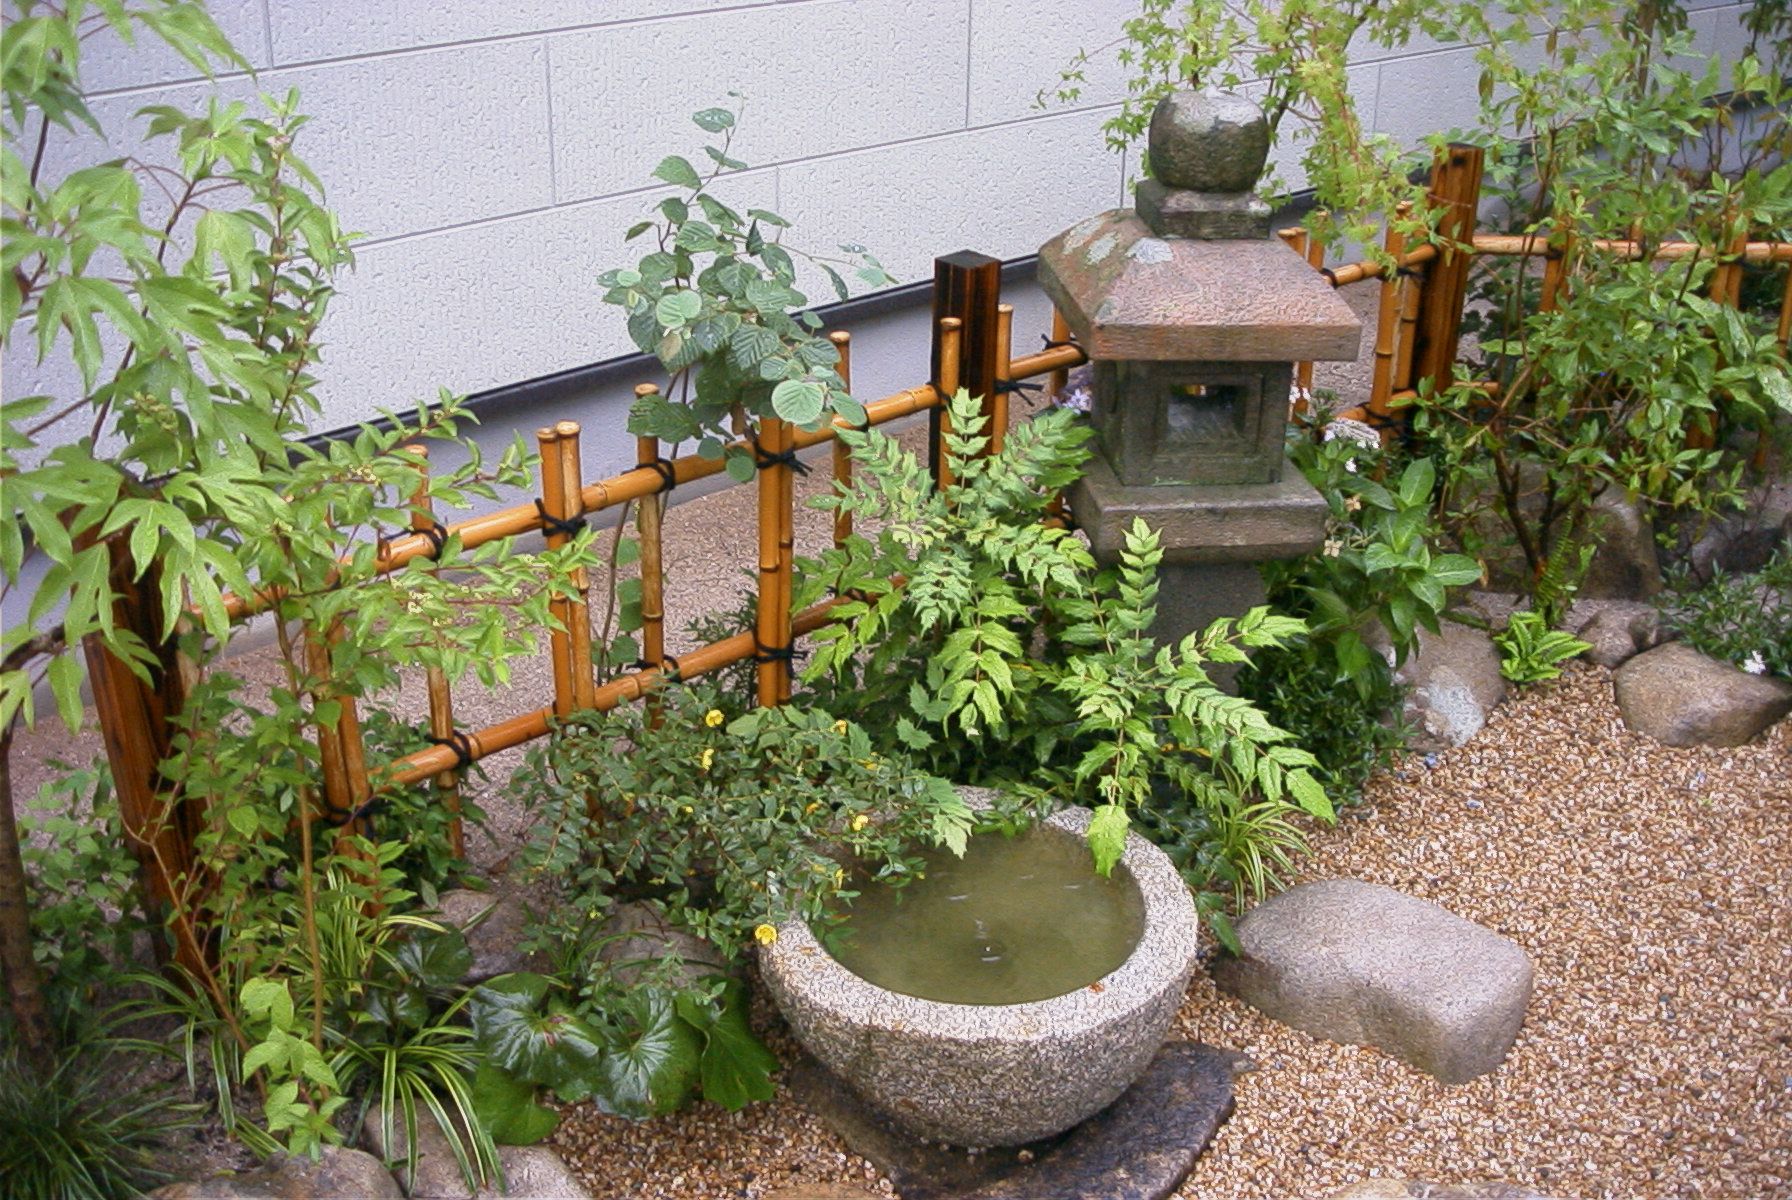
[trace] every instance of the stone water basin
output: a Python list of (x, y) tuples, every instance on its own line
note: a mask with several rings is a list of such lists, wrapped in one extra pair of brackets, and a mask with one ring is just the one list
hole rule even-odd
[[(1021, 1145), (1063, 1132), (1111, 1104), (1141, 1074), (1164, 1039), (1195, 963), (1198, 922), (1192, 899), (1173, 863), (1146, 840), (1133, 833), (1109, 884), (1123, 895), (1113, 917), (1136, 938), (1111, 969), (1099, 957), (1089, 960), (1099, 976), (1074, 982), (1064, 993), (1012, 1003), (964, 1003), (929, 998), (872, 982), (844, 966), (800, 919), (786, 922), (774, 944), (760, 949), (762, 974), (785, 1017), (805, 1049), (899, 1127), (916, 1138), (972, 1147)], [(1091, 813), (1072, 807), (1046, 820), (1029, 837), (1057, 840), (1080, 852)], [(979, 994), (975, 980), (963, 980), (970, 992), (956, 992), (948, 959), (931, 980), (908, 974), (893, 978), (900, 987), (943, 994)], [(959, 972), (969, 977), (979, 973), (974, 950)]]

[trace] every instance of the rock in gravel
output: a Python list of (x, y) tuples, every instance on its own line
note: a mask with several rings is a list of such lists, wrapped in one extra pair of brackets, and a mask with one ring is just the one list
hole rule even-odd
[(1567, 627), (1591, 648), (1581, 656), (1603, 667), (1614, 670), (1643, 650), (1653, 648), (1661, 639), (1659, 614), (1652, 605), (1637, 601), (1593, 600), (1579, 603), (1571, 608)]
[(1405, 1179), (1375, 1178), (1358, 1183), (1333, 1194), (1329, 1200), (1551, 1200), (1551, 1198), (1521, 1186), (1499, 1182), (1484, 1182), (1448, 1185)]
[[(1437, 635), (1421, 629), (1417, 650), (1395, 670), (1395, 680), (1407, 688), (1404, 715), (1414, 730), (1411, 746), (1422, 753), (1459, 747), (1483, 728), (1490, 712), (1505, 697), (1506, 683), (1499, 669), (1499, 653), (1484, 631), (1446, 621)], [(1384, 650), (1392, 663), (1392, 650)]]
[(1498, 1067), (1514, 1041), (1531, 997), (1533, 970), (1529, 958), (1515, 942), (1429, 902), (1360, 880), (1330, 879), (1296, 886), (1250, 909), (1236, 927), (1244, 954), (1220, 960), (1213, 969), (1218, 985), (1278, 1021), (1335, 1042), (1374, 1046), (1448, 1083), (1463, 1083)]
[[(589, 1194), (554, 1149), (547, 1146), (498, 1146), (498, 1153), (507, 1186), (501, 1189), (494, 1179), (475, 1194), (465, 1179), (444, 1134), (431, 1115), (418, 1112), (418, 1155), (408, 1191), (394, 1192), (415, 1200), (468, 1200), (504, 1195), (516, 1200), (589, 1200)], [(402, 1183), (407, 1179), (407, 1140), (402, 1126), (396, 1120), (389, 1154), (381, 1126), (381, 1108), (374, 1104), (363, 1120), (362, 1143), (380, 1159), (391, 1164), (392, 1176)]]
[(243, 1173), (169, 1184), (149, 1193), (151, 1200), (340, 1200), (346, 1196), (364, 1200), (403, 1200), (404, 1193), (376, 1156), (357, 1150), (334, 1147), (325, 1149), (317, 1162), (306, 1156), (275, 1155), (255, 1169)]
[(599, 957), (613, 966), (618, 980), (631, 985), (643, 968), (670, 955), (680, 960), (673, 977), (680, 983), (694, 983), (708, 976), (729, 973), (727, 961), (712, 943), (691, 933), (671, 926), (653, 906), (642, 902), (626, 902), (616, 906), (602, 927)]
[(474, 963), (466, 977), (467, 982), (474, 983), (514, 971), (548, 971), (552, 967), (544, 953), (527, 954), (519, 949), (527, 922), (527, 913), (523, 898), (517, 894), (455, 889), (439, 895), (437, 916), (440, 921), (463, 929)]
[(1616, 699), (1626, 726), (1671, 746), (1705, 745), (1727, 747), (1742, 745), (1792, 711), (1792, 683), (1765, 676), (1756, 676), (1710, 658), (1682, 643), (1668, 643), (1629, 660), (1613, 677)]

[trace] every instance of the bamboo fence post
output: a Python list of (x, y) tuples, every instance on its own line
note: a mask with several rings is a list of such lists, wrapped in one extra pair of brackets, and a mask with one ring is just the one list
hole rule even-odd
[[(343, 724), (340, 718), (336, 722), (319, 721), (316, 729), (326, 809), (330, 813), (352, 813), (356, 807), (350, 780), (347, 756), (344, 749)], [(331, 658), (328, 636), (314, 626), (306, 625), (302, 632), (306, 665), (314, 705), (334, 700), (345, 705), (348, 698), (334, 696), (328, 683), (331, 673)], [(301, 813), (299, 820), (309, 820), (321, 814)], [(347, 833), (350, 826), (344, 825), (342, 832)]]
[[(1393, 422), (1389, 401), (1393, 388), (1399, 332), (1399, 294), (1405, 279), (1399, 270), (1385, 270), (1380, 280), (1370, 396), (1367, 407), (1369, 422), (1383, 437)], [(1402, 203), (1386, 228), (1384, 248), (1389, 260), (1397, 265), (1405, 252), (1406, 235), (1395, 223), (1409, 214), (1410, 206)]]
[[(557, 717), (568, 717), (577, 707), (571, 653), (572, 603), (569, 597), (557, 595), (549, 599), (550, 614), (556, 626), (550, 633), (550, 654), (554, 685), (554, 712)], [(540, 428), (537, 433), (540, 458), (541, 496), (537, 503), (543, 521), (549, 523), (567, 519), (563, 507), (565, 494), (562, 477), (563, 462), (558, 452), (559, 427)], [(543, 528), (548, 549), (557, 549), (566, 543), (566, 534)]]
[(1713, 272), (1709, 287), (1709, 297), (1716, 302), (1731, 307), (1739, 306), (1743, 269), (1743, 258), (1747, 245), (1747, 234), (1745, 230), (1738, 233)]
[(1567, 272), (1576, 248), (1576, 240), (1571, 229), (1558, 236), (1552, 236), (1543, 274), (1540, 310), (1544, 312), (1555, 311), (1560, 305)]
[[(636, 524), (640, 547), (641, 617), (641, 660), (655, 669), (663, 669), (664, 656), (663, 493), (642, 497), (637, 503)], [(637, 464), (643, 467), (653, 467), (661, 457), (658, 439), (650, 437), (637, 437)], [(657, 393), (656, 384), (641, 384), (635, 390), (638, 397)]]
[[(837, 436), (832, 441), (831, 451), (833, 476), (837, 495), (850, 486), (852, 478), (851, 449)], [(836, 369), (845, 391), (851, 392), (851, 335), (844, 331), (834, 331), (827, 336), (838, 352), (839, 360)], [(836, 547), (843, 546), (852, 533), (852, 515), (843, 509), (835, 511), (833, 541)]]
[(1426, 272), (1420, 299), (1414, 353), (1414, 386), (1419, 389), (1428, 380), (1435, 395), (1452, 384), (1477, 214), (1484, 159), (1483, 149), (1458, 142), (1440, 149), (1433, 166), (1429, 201), (1444, 210), (1436, 231), (1444, 245)]
[(938, 367), (934, 387), (939, 402), (935, 407), (937, 436), (931, 439), (936, 486), (943, 489), (951, 485), (952, 479), (944, 451), (944, 439), (952, 430), (945, 406), (960, 388), (960, 356), (962, 323), (958, 318), (948, 317), (937, 322), (935, 338), (938, 354)]
[[(1322, 266), (1324, 257), (1324, 245), (1311, 236), (1308, 230), (1300, 225), (1280, 230), (1278, 236), (1305, 261), (1317, 271)], [(1292, 416), (1303, 417), (1307, 414), (1313, 386), (1314, 365), (1311, 360), (1296, 363), (1295, 380), (1298, 395), (1292, 406)]]
[[(937, 331), (945, 318), (956, 318), (962, 323), (958, 349), (958, 370), (952, 388), (943, 387), (944, 341), (936, 334), (931, 353), (932, 376), (948, 400), (961, 387), (981, 401), (986, 433), (993, 418), (993, 398), (995, 394), (998, 314), (1001, 260), (968, 250), (936, 259), (932, 313)], [(950, 418), (943, 404), (931, 417), (930, 468), (941, 488), (946, 484), (944, 437), (950, 432)]]
[(759, 477), (758, 482), (758, 560), (759, 588), (755, 630), (758, 700), (761, 706), (775, 706), (788, 696), (792, 637), (790, 605), (790, 563), (786, 553), (785, 535), (791, 493), (786, 478), (792, 471), (786, 456), (795, 454), (788, 423), (774, 416), (761, 417), (757, 436)]
[[(431, 735), (439, 745), (450, 743), (454, 736), (452, 692), (444, 671), (437, 665), (426, 668), (426, 677)], [(428, 446), (413, 443), (404, 449), (418, 458), (418, 485), (411, 498), (411, 529), (418, 533), (432, 533), (441, 528), (435, 516), (429, 490)], [(465, 859), (465, 848), (459, 770), (451, 768), (437, 775), (433, 781), (434, 788), (444, 807), (452, 814), (448, 828), (450, 847), (455, 857)]]
[(1792, 352), (1792, 266), (1788, 266), (1777, 327), (1777, 337), (1784, 347)]
[(1012, 357), (1012, 332), (1014, 309), (1012, 305), (1003, 303), (997, 305), (995, 342), (996, 348), (995, 376), (992, 382), (989, 409), (991, 415), (989, 454), (999, 454), (1003, 449), (1010, 420), (1010, 376)]
[[(1053, 345), (1062, 345), (1071, 341), (1071, 333), (1066, 317), (1053, 305), (1050, 341)], [(1064, 367), (1052, 371), (1048, 379), (1047, 392), (1048, 397), (1055, 402), (1059, 399), (1068, 385), (1070, 367)]]
[[(590, 709), (596, 686), (596, 666), (592, 651), (589, 605), (590, 580), (587, 569), (582, 565), (574, 569), (571, 579), (575, 592), (570, 604), (571, 626), (569, 644), (569, 665), (571, 669), (575, 704), (578, 709)], [(583, 525), (584, 514), (579, 424), (569, 420), (557, 422), (555, 429), (558, 436), (556, 444), (560, 459), (561, 503), (559, 510), (563, 520)]]
[[(160, 794), (160, 765), (171, 753), (175, 725), (187, 697), (174, 646), (164, 641), (158, 565), (136, 577), (124, 530), (106, 539), (115, 627), (135, 633), (158, 659), (145, 682), (96, 635), (83, 639), (82, 650), (127, 844), (138, 861), (146, 902), (156, 915), (173, 909), (190, 918), (190, 901), (200, 888), (193, 839), (205, 826), (204, 806), (194, 798), (171, 799)], [(205, 969), (207, 955), (189, 918), (165, 924), (173, 945), (162, 935), (152, 939), (158, 964), (171, 960), (197, 975)]]

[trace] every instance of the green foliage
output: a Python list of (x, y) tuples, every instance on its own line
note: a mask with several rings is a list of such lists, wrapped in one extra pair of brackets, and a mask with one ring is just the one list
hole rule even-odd
[[(631, 412), (628, 431), (676, 444), (695, 439), (704, 458), (721, 458), (743, 420), (771, 415), (811, 428), (836, 415), (862, 423), (864, 410), (849, 396), (837, 371), (838, 350), (819, 332), (820, 318), (801, 310), (809, 301), (797, 288), (799, 256), (826, 275), (841, 300), (849, 294), (837, 266), (855, 270), (859, 279), (876, 288), (892, 281), (863, 247), (842, 246), (850, 261), (816, 258), (784, 244), (789, 221), (765, 209), (735, 210), (718, 198), (713, 189), (720, 176), (747, 166), (729, 155), (736, 128), (734, 113), (718, 107), (694, 114), (693, 121), (708, 133), (721, 135), (721, 144), (703, 147), (709, 162), (702, 172), (683, 156), (667, 156), (653, 174), (680, 193), (658, 202), (655, 216), (632, 227), (628, 239), (652, 235), (655, 245), (634, 267), (611, 270), (601, 276), (606, 302), (624, 310), (631, 338), (642, 352), (656, 356), (670, 378), (666, 390), (640, 398)], [(746, 448), (727, 448), (728, 471), (737, 479), (751, 478), (755, 458)]]
[(337, 1076), (322, 1052), (305, 1037), (286, 984), (258, 978), (244, 984), (240, 994), (240, 1009), (250, 1038), (261, 1038), (243, 1055), (240, 1072), (245, 1083), (261, 1075), (265, 1129), (271, 1135), (282, 1139), (292, 1152), (318, 1156), (323, 1145), (341, 1142), (341, 1136), (330, 1119), (345, 1102)]
[(1246, 662), (1246, 650), (1281, 646), (1305, 626), (1261, 608), (1160, 648), (1148, 632), (1156, 617), (1157, 536), (1138, 522), (1115, 568), (1100, 571), (1078, 537), (1043, 520), (1049, 496), (1075, 479), (1089, 432), (1066, 409), (1048, 412), (1010, 433), (1000, 454), (983, 458), (985, 418), (963, 392), (951, 400), (947, 462), (953, 482), (936, 491), (916, 456), (877, 432), (844, 432), (857, 463), (851, 487), (820, 504), (854, 514), (860, 528), (877, 528), (876, 541), (856, 533), (845, 545), (803, 563), (800, 605), (829, 591), (850, 598), (835, 609), (837, 623), (817, 632), (805, 678), (822, 704), (862, 720), (883, 751), (914, 753), (929, 769), (964, 782), (993, 782), (1095, 807), (1089, 842), (1099, 868), (1110, 868), (1137, 813), (1162, 840), (1186, 832), (1192, 848), (1181, 860), (1200, 889), (1221, 882), (1241, 894), (1264, 889), (1301, 837), (1288, 818), (1299, 810), (1329, 820), (1332, 808), (1311, 772), (1316, 763), (1248, 701), (1219, 691), (1208, 675), (1209, 665)]
[(866, 730), (799, 704), (734, 713), (716, 687), (670, 687), (630, 710), (571, 717), (549, 743), (534, 748), (510, 786), (536, 817), (521, 866), (525, 876), (550, 886), (555, 902), (535, 921), (527, 946), (550, 952), (558, 976), (511, 975), (480, 988), (471, 1007), (481, 1046), (511, 1081), (543, 1086), (569, 1102), (592, 1096), (609, 1110), (636, 1117), (671, 1111), (696, 1092), (731, 1109), (768, 1096), (775, 1061), (746, 1025), (743, 993), (674, 953), (644, 962), (619, 957), (630, 936), (604, 929), (617, 903), (642, 902), (672, 931), (701, 938), (728, 960), (790, 917), (836, 921), (835, 900), (854, 896), (849, 866), (858, 859), (878, 878), (904, 878), (918, 869), (913, 847), (932, 842), (962, 850), (973, 819), (951, 786), (876, 750)]
[(1512, 614), (1506, 629), (1493, 637), (1500, 654), (1500, 671), (1505, 678), (1518, 684), (1528, 684), (1558, 678), (1561, 673), (1560, 664), (1576, 657), (1590, 649), (1588, 644), (1563, 631), (1552, 629), (1544, 615), (1534, 611), (1520, 611)]
[(129, 1069), (112, 1041), (102, 1038), (78, 1043), (46, 1077), (25, 1064), (17, 1043), (0, 1050), (0, 1173), (7, 1195), (55, 1200), (128, 1200), (172, 1178), (169, 1137), (193, 1123), (191, 1115), (165, 1087), (127, 1083)]
[[(1389, 663), (1363, 639), (1372, 626), (1385, 630), (1397, 664), (1415, 648), (1420, 627), (1437, 631), (1449, 588), (1477, 582), (1480, 568), (1464, 555), (1432, 553), (1438, 532), (1431, 513), (1435, 478), (1429, 459), (1408, 462), (1391, 487), (1381, 481), (1395, 464), (1385, 452), (1341, 437), (1328, 441), (1317, 433), (1291, 438), (1290, 459), (1328, 502), (1326, 538), (1321, 551), (1296, 560), (1265, 565), (1266, 594), (1274, 610), (1304, 619), (1308, 629), (1284, 647), (1263, 652), (1238, 674), (1238, 691), (1259, 703), (1269, 718), (1318, 759), (1317, 775), (1335, 796), (1353, 796), (1404, 742), (1396, 721), (1400, 697)], [(1312, 423), (1316, 432), (1325, 426), (1322, 414)]]
[(1664, 620), (1675, 629), (1688, 644), (1707, 656), (1742, 667), (1746, 670), (1792, 679), (1792, 551), (1782, 546), (1757, 572), (1720, 573), (1700, 587), (1685, 566), (1669, 574), (1667, 589), (1655, 600)]
[(44, 974), (50, 1010), (59, 1027), (78, 1039), (102, 1007), (131, 959), (134, 937), (145, 928), (138, 896), (136, 859), (130, 854), (104, 760), (97, 760), (84, 769), (53, 761), (56, 772), (19, 820), (23, 861), (34, 883), (31, 928), (34, 953)]

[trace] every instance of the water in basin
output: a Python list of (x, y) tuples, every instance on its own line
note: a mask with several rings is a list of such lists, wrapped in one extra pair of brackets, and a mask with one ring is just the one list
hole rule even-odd
[(1092, 984), (1124, 963), (1143, 932), (1143, 906), (1137, 887), (1122, 868), (1105, 879), (1095, 873), (1088, 850), (1079, 838), (1045, 829), (1010, 837), (994, 832), (973, 837), (962, 860), (941, 849), (927, 853), (923, 877), (901, 889), (878, 883), (863, 884), (841, 929), (828, 940), (829, 949), (848, 970), (887, 990), (938, 1001), (967, 1004), (1010, 1004), (1046, 999)]

